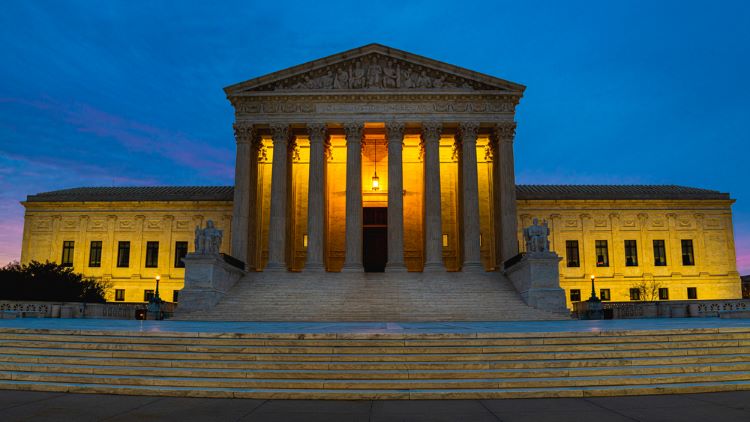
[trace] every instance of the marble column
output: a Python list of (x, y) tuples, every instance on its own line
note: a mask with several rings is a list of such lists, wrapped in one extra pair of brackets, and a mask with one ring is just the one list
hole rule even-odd
[(310, 149), (308, 189), (308, 214), (307, 227), (308, 241), (306, 257), (305, 271), (325, 271), (324, 251), (325, 247), (325, 171), (326, 162), (325, 149), (326, 125), (322, 123), (308, 124)]
[(360, 122), (346, 122), (344, 126), (346, 137), (347, 154), (346, 169), (346, 220), (345, 224), (346, 242), (345, 260), (342, 270), (344, 272), (363, 272), (362, 257), (363, 225), (362, 208), (362, 164), (361, 160), (364, 123)]
[(482, 271), (483, 267), (481, 262), (480, 243), (480, 223), (478, 189), (478, 176), (476, 146), (479, 124), (473, 123), (460, 123), (459, 134), (461, 141), (462, 178), (463, 216), (463, 256), (462, 271)]
[(286, 256), (286, 250), (288, 190), (288, 166), (289, 126), (285, 124), (271, 124), (273, 147), (273, 155), (271, 189), (270, 219), (269, 230), (269, 255), (265, 270), (270, 271), (282, 271), (287, 269)]
[(385, 272), (403, 272), (407, 270), (405, 265), (404, 254), (403, 191), (403, 168), (402, 161), (405, 124), (396, 122), (388, 122), (386, 126), (386, 130), (388, 154), (388, 196), (387, 219), (387, 245), (388, 257)]
[(437, 122), (428, 122), (423, 124), (422, 133), (422, 139), (424, 151), (424, 244), (425, 255), (424, 271), (445, 271), (442, 255), (441, 188), (439, 147), (442, 128), (442, 124)]
[(496, 129), (497, 149), (500, 181), (499, 185), (500, 202), (499, 219), (501, 226), (502, 241), (500, 255), (503, 262), (513, 257), (519, 253), (517, 238), (517, 219), (516, 188), (514, 168), (513, 142), (515, 133), (516, 122), (504, 122), (497, 124)]
[(252, 143), (255, 133), (253, 125), (246, 125), (235, 123), (234, 130), (236, 141), (236, 151), (235, 182), (233, 206), (233, 215), (231, 239), (231, 255), (236, 258), (244, 262), (248, 267), (248, 245), (249, 229), (248, 220), (250, 212), (251, 203), (249, 194), (250, 186), (250, 178), (249, 174)]

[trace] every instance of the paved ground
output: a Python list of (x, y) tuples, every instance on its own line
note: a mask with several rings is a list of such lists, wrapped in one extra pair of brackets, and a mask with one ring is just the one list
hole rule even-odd
[(577, 320), (553, 321), (466, 322), (360, 322), (356, 323), (336, 322), (217, 322), (195, 321), (146, 321), (124, 320), (32, 318), (14, 319), (0, 319), (0, 328), (79, 330), (101, 330), (167, 332), (242, 333), (432, 333), (475, 333), (488, 332), (499, 333), (503, 332), (514, 333), (594, 331), (693, 329), (714, 328), (750, 327), (750, 319), (723, 319), (714, 318), (684, 318), (585, 321)]
[(604, 421), (608, 422), (627, 421), (750, 421), (750, 391), (698, 394), (578, 399), (461, 400), (455, 401), (301, 401), (172, 398), (9, 391), (0, 391), (0, 420), (4, 422), (19, 421), (225, 421), (470, 421)]

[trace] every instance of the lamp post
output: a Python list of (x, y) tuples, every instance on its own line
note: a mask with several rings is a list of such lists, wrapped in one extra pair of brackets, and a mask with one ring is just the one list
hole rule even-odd
[(149, 301), (147, 308), (148, 313), (151, 319), (159, 320), (163, 319), (161, 311), (161, 305), (162, 301), (159, 295), (159, 286), (160, 276), (158, 275), (155, 277), (156, 283), (154, 294)]
[(596, 296), (595, 289), (595, 275), (591, 274), (591, 295), (589, 299), (585, 302), (583, 316), (579, 312), (579, 317), (584, 318), (582, 319), (597, 320), (604, 319), (603, 306), (601, 300)]
[(598, 299), (595, 293), (595, 275), (592, 274), (591, 277), (591, 295), (589, 300), (598, 300)]
[[(156, 285), (155, 289), (154, 300), (158, 302), (160, 301), (159, 293), (159, 289), (160, 275), (156, 275), (155, 280), (156, 278)], [(592, 277), (592, 284), (593, 282), (593, 275)], [(593, 288), (593, 283), (592, 285), (592, 290)]]

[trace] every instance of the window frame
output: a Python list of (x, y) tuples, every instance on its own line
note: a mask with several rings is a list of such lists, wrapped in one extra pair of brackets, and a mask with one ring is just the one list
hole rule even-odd
[(146, 241), (146, 251), (144, 265), (145, 268), (158, 268), (159, 260), (159, 241)]
[[(185, 266), (184, 262), (180, 259), (183, 258), (187, 255), (189, 246), (189, 241), (175, 241), (175, 260), (173, 264), (175, 268), (184, 268)], [(181, 246), (184, 245), (184, 253), (181, 254), (181, 249), (177, 246)]]
[[(667, 266), (667, 258), (666, 241), (662, 239), (653, 239), (652, 243), (653, 243), (654, 262), (654, 266)], [(657, 254), (661, 252), (662, 255)]]
[[(600, 291), (600, 296), (599, 296), (601, 301), (611, 301), (611, 290), (608, 288), (601, 288)], [(605, 296), (605, 291), (606, 293), (606, 299)]]
[(115, 289), (115, 296), (114, 301), (119, 301), (117, 302), (125, 301), (125, 289)]
[(630, 301), (640, 301), (642, 300), (641, 296), (641, 292), (639, 288), (630, 288), (629, 291), (629, 295)]
[(659, 300), (669, 300), (669, 288), (663, 287), (658, 289), (658, 296)]
[[(581, 300), (581, 290), (579, 289), (570, 289), (569, 292), (569, 298), (571, 302), (571, 303), (576, 302), (580, 302)], [(575, 297), (573, 296), (577, 296), (577, 300), (573, 298)], [(575, 291), (575, 295), (574, 293)]]
[[(632, 239), (624, 240), (625, 264), (626, 267), (636, 267), (639, 265), (638, 260), (637, 241)], [(633, 259), (629, 262), (629, 258)]]
[[(101, 262), (103, 246), (103, 241), (99, 240), (91, 240), (90, 243), (89, 258), (88, 263), (88, 267), (93, 268), (101, 268)], [(99, 245), (96, 248), (95, 245)]]
[(75, 250), (75, 241), (71, 240), (63, 240), (62, 251), (60, 263), (60, 266), (65, 267), (73, 267), (74, 256)]
[(151, 298), (153, 298), (155, 294), (155, 291), (152, 289), (144, 289), (143, 301), (145, 302), (149, 302)]
[[(566, 266), (569, 268), (580, 268), (580, 254), (579, 243), (577, 239), (573, 239), (569, 240), (566, 240)], [(573, 257), (575, 258), (573, 261)]]
[(117, 260), (116, 264), (117, 268), (130, 268), (130, 241), (118, 241), (118, 249)]
[[(695, 266), (695, 261), (694, 244), (692, 239), (681, 239), (682, 264), (684, 266)], [(686, 257), (690, 260), (686, 263)], [(687, 248), (687, 254), (685, 253)]]
[[(595, 240), (595, 255), (596, 267), (604, 268), (609, 267), (609, 257), (608, 242), (605, 238), (604, 240)], [(600, 263), (599, 257), (604, 258)], [(599, 254), (603, 249), (604, 254)]]

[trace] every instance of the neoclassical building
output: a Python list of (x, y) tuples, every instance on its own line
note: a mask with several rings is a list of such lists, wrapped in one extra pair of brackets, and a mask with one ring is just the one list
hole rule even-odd
[(515, 111), (525, 86), (379, 45), (371, 44), (224, 88), (235, 110), (236, 168), (234, 187), (77, 188), (31, 195), (27, 198), (22, 260), (60, 261), (85, 274), (113, 281), (112, 300), (141, 301), (148, 295), (158, 274), (164, 290), (177, 292), (183, 286), (182, 256), (192, 249), (192, 231), (210, 218), (225, 233), (222, 251), (243, 262), (248, 271), (310, 274), (380, 272), (403, 278), (403, 273), (497, 273), (497, 283), (503, 283), (504, 263), (524, 251), (521, 232), (535, 218), (548, 223), (552, 250), (560, 254), (560, 282), (569, 301), (588, 298), (589, 276), (595, 274), (604, 300), (636, 300), (632, 288), (641, 281), (659, 283), (663, 299), (740, 298), (740, 279), (736, 269), (729, 194), (676, 186), (516, 186), (514, 174)]

